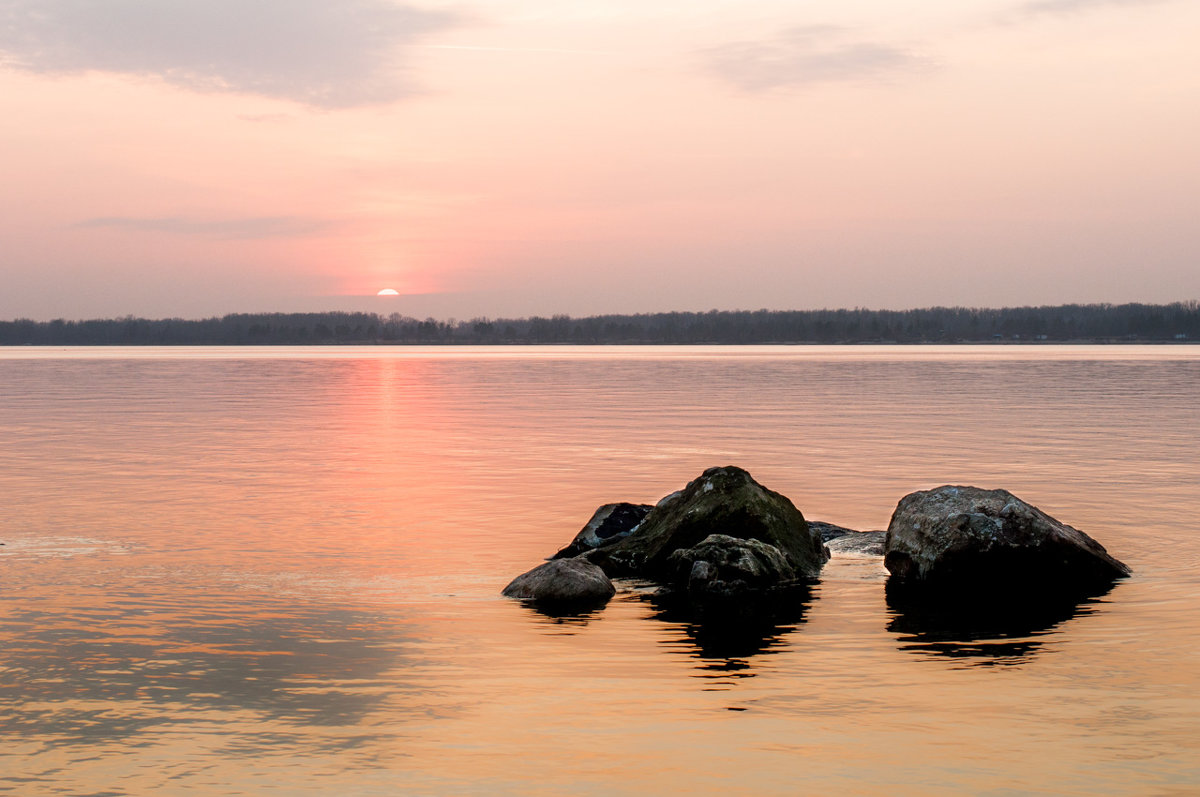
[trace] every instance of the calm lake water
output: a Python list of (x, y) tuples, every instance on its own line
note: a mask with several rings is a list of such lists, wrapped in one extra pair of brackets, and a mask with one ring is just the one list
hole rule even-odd
[[(1196, 794), (1200, 779), (1200, 347), (990, 347), (0, 349), (0, 792), (23, 794), (642, 794), (647, 793)], [(795, 622), (730, 639), (661, 615), (639, 590), (624, 588), (606, 608), (584, 617), (549, 617), (498, 596), (506, 582), (567, 542), (602, 502), (654, 502), (714, 465), (739, 464), (817, 521), (881, 530), (905, 493), (948, 483), (1005, 488), (1096, 538), (1136, 572), (1101, 599), (999, 628), (926, 627), (888, 607), (879, 558), (835, 557)]]

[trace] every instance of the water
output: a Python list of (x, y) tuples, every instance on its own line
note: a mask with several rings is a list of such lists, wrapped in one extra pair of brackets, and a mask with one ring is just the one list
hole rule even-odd
[[(629, 794), (687, 792), (1182, 794), (1200, 790), (1200, 468), (1200, 351), (1192, 347), (866, 347), (418, 349), (0, 349), (0, 792), (19, 794)], [(627, 589), (591, 616), (550, 618), (497, 595), (506, 582), (567, 542), (599, 504), (619, 499), (651, 503), (715, 464), (739, 464), (814, 519), (879, 530), (905, 493), (946, 483), (1006, 488), (1099, 540), (1136, 573), (1099, 600), (982, 633), (922, 626), (886, 604), (882, 564), (872, 557), (836, 557), (795, 620), (731, 641), (659, 613), (643, 593)]]

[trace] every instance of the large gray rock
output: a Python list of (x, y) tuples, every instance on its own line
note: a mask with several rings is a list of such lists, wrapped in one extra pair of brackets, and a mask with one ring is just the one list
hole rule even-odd
[(541, 565), (519, 576), (506, 586), (502, 592), (505, 596), (549, 604), (598, 604), (608, 600), (615, 592), (614, 586), (602, 569), (578, 558), (554, 560)]
[(744, 470), (734, 467), (709, 468), (680, 492), (667, 497), (652, 509), (635, 532), (614, 544), (590, 551), (583, 557), (603, 567), (610, 576), (630, 576), (665, 582), (674, 575), (668, 560), (674, 551), (694, 547), (713, 534), (749, 540), (757, 540), (778, 548), (799, 578), (816, 578), (829, 555), (819, 535), (811, 531), (802, 515), (789, 499), (760, 485)]
[(668, 565), (672, 574), (668, 585), (693, 599), (714, 598), (736, 598), (748, 593), (759, 592), (791, 584), (799, 579), (799, 574), (783, 552), (774, 546), (755, 539), (742, 539), (714, 533), (692, 548), (674, 550), (668, 558)]
[(1058, 592), (1100, 590), (1110, 587), (1115, 579), (1129, 575), (1129, 568), (1108, 554), (1105, 548), (1082, 532), (1064, 524), (1004, 490), (990, 490), (961, 486), (947, 486), (910, 494), (899, 502), (888, 528), (884, 548), (884, 565), (902, 587), (945, 586), (978, 588), (1007, 587), (1024, 590)]
[(597, 509), (591, 518), (570, 544), (559, 551), (550, 558), (558, 559), (576, 556), (587, 551), (614, 543), (633, 532), (651, 510), (653, 506), (622, 502), (603, 505)]

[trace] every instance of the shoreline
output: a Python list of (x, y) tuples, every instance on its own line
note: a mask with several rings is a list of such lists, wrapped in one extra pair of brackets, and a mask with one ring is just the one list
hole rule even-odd
[(182, 343), (160, 342), (54, 342), (0, 343), (0, 349), (37, 348), (266, 348), (311, 347), (329, 348), (350, 347), (416, 348), (421, 347), (450, 348), (478, 347), (483, 348), (522, 348), (543, 347), (566, 348), (608, 347), (739, 348), (766, 347), (949, 347), (972, 346), (1018, 347), (1076, 346), (1200, 346), (1200, 340), (1077, 338), (1058, 340), (1033, 340), (1019, 339), (1003, 340), (963, 339), (951, 341), (925, 340), (903, 341), (876, 340), (822, 341), (762, 341), (740, 342), (702, 341), (675, 342), (647, 341), (582, 342), (562, 341), (557, 342), (512, 340), (508, 341), (417, 341), (349, 340), (297, 342), (202, 342)]

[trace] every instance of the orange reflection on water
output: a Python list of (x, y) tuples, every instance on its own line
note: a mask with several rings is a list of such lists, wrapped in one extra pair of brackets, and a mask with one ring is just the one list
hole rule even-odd
[[(1200, 738), (1196, 650), (1200, 552), (1196, 542), (1199, 357), (1100, 351), (1019, 353), (957, 351), (660, 350), (535, 352), (403, 351), (102, 352), (64, 359), (0, 356), (0, 397), (10, 465), (0, 470), (0, 492), (8, 499), (0, 551), (0, 730), (21, 768), (0, 776), (0, 788), (71, 792), (192, 793), (465, 792), (918, 792), (1038, 791), (1136, 793), (1194, 786)], [(835, 557), (794, 617), (727, 635), (665, 611), (630, 584), (602, 611), (554, 617), (497, 596), (504, 583), (568, 541), (600, 502), (657, 500), (713, 464), (740, 463), (815, 519), (880, 529), (904, 492), (952, 480), (1006, 487), (1097, 537), (1136, 572), (1102, 599), (993, 628), (957, 627), (889, 604), (878, 558)]]

